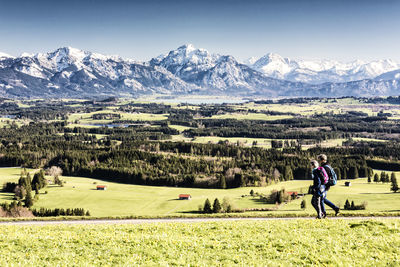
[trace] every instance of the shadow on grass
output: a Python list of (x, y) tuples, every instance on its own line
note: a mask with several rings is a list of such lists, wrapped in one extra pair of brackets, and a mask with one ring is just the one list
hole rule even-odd
[(187, 214), (207, 214), (201, 211), (181, 211), (176, 213)]
[(301, 209), (291, 209), (289, 210), (277, 210), (275, 211), (286, 212), (295, 212), (304, 211)]
[(253, 198), (249, 200), (252, 200), (255, 204), (264, 205), (276, 205), (274, 204), (265, 202), (265, 201), (257, 197), (253, 197)]

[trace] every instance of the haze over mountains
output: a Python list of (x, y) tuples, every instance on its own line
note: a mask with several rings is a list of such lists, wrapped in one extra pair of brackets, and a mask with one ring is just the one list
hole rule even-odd
[(247, 64), (238, 62), (233, 56), (213, 54), (204, 49), (197, 49), (192, 45), (184, 45), (166, 54), (156, 57), (147, 62), (138, 62), (115, 56), (108, 56), (68, 47), (60, 48), (52, 52), (32, 55), (24, 54), (18, 57), (12, 57), (6, 54), (0, 53), (0, 94), (4, 97), (40, 98), (125, 96), (134, 97), (146, 94), (165, 94), (172, 95), (195, 94), (255, 97), (300, 96), (377, 96), (398, 95), (400, 91), (400, 64), (390, 60), (381, 60), (369, 62), (357, 61), (346, 63), (329, 60), (308, 61), (304, 60), (293, 60), (270, 53), (258, 59), (249, 60)]

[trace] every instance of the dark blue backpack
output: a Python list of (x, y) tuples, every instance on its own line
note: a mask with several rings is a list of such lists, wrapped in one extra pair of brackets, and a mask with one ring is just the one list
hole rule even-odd
[(333, 186), (337, 184), (337, 176), (335, 172), (331, 166), (327, 164), (325, 165), (323, 165), (323, 166), (327, 173), (329, 178), (327, 185), (329, 186)]

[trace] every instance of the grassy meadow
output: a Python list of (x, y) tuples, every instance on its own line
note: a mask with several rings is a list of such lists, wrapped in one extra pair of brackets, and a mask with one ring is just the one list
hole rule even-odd
[(360, 220), (304, 220), (250, 221), (200, 222), (196, 223), (159, 223), (139, 225), (57, 225), (39, 226), (3, 225), (0, 229), (1, 248), (0, 259), (0, 266), (162, 266), (230, 266), (234, 265), (247, 266), (398, 266), (400, 262), (400, 255), (398, 251), (400, 244), (400, 220), (392, 219)]
[[(91, 215), (97, 217), (130, 216), (191, 216), (193, 211), (197, 211), (204, 203), (207, 198), (212, 202), (216, 197), (221, 201), (226, 197), (235, 209), (263, 208), (279, 208), (274, 211), (252, 212), (239, 213), (236, 215), (265, 216), (284, 216), (289, 213), (298, 216), (313, 216), (315, 212), (310, 203), (312, 195), (307, 195), (303, 198), (308, 202), (305, 211), (300, 208), (302, 197), (287, 204), (283, 204), (278, 207), (274, 204), (266, 204), (260, 201), (258, 196), (250, 196), (250, 190), (263, 194), (269, 194), (272, 190), (284, 188), (288, 191), (296, 191), (306, 193), (309, 185), (313, 182), (306, 180), (298, 180), (283, 182), (263, 187), (246, 187), (231, 189), (209, 189), (145, 186), (122, 184), (81, 177), (68, 177), (64, 176), (60, 178), (67, 182), (62, 187), (50, 184), (40, 191), (39, 200), (34, 204), (34, 208), (83, 208), (90, 211)], [(368, 202), (367, 210), (358, 211), (342, 211), (343, 214), (400, 213), (400, 193), (395, 194), (390, 191), (390, 184), (370, 183), (364, 178), (354, 180), (340, 180), (336, 186), (332, 187), (328, 194), (328, 199), (343, 207), (347, 198), (356, 203)], [(21, 172), (20, 168), (0, 168), (0, 183), (2, 184), (7, 181), (17, 181)], [(14, 194), (0, 192), (0, 202), (7, 201), (12, 201)], [(192, 200), (178, 200), (179, 194), (188, 194), (192, 195)], [(96, 185), (107, 185), (107, 191), (96, 190)], [(351, 181), (352, 187), (344, 187), (344, 181)], [(328, 212), (332, 214), (331, 210), (327, 208)], [(396, 176), (400, 177), (400, 171)]]

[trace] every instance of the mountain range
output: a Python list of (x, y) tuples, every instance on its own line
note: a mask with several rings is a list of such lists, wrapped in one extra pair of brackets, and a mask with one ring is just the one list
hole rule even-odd
[(87, 98), (111, 96), (132, 97), (151, 94), (181, 95), (194, 94), (253, 97), (266, 98), (284, 96), (323, 96), (327, 97), (340, 96), (377, 96), (398, 95), (400, 91), (400, 64), (390, 60), (380, 60), (369, 62), (357, 61), (346, 63), (329, 60), (293, 60), (270, 53), (258, 59), (252, 58), (245, 62), (240, 62), (230, 55), (213, 54), (204, 49), (198, 49), (189, 44), (183, 46), (145, 62), (124, 59), (118, 56), (107, 56), (65, 46), (49, 53), (24, 54), (16, 58), (0, 52), (0, 96), (12, 98)]

